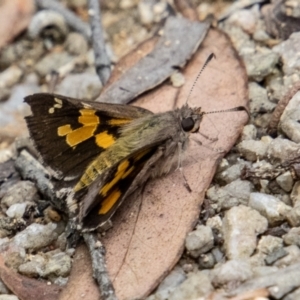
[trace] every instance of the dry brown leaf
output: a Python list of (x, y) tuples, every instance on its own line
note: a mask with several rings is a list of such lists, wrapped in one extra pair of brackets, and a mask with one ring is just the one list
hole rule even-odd
[(60, 295), (59, 299), (62, 300), (87, 299), (99, 299), (100, 295), (99, 290), (92, 276), (92, 272), (91, 261), (89, 253), (85, 245), (83, 244), (77, 247), (75, 255), (73, 261), (73, 265), (71, 273), (67, 285), (64, 289)]
[(28, 25), (35, 10), (35, 5), (33, 0), (2, 0), (0, 3), (0, 18), (1, 22), (0, 31), (0, 50), (4, 46), (10, 41), (24, 30), (26, 29)]
[(109, 80), (102, 90), (103, 94), (107, 88), (113, 83), (117, 81), (125, 72), (133, 66), (142, 58), (149, 54), (154, 48), (159, 38), (157, 35), (153, 37), (146, 40), (140, 44), (135, 48), (134, 53), (136, 53), (136, 55), (132, 55), (132, 52), (131, 52), (123, 57), (122, 57), (121, 61), (117, 64), (110, 77)]
[(187, 19), (173, 16), (170, 16), (166, 21), (162, 29), (163, 33), (154, 45), (150, 55), (143, 56), (143, 53), (139, 53), (138, 51), (134, 51), (134, 57), (138, 60), (126, 73), (122, 74), (117, 82), (110, 82), (110, 85), (106, 86), (105, 92), (102, 92), (96, 101), (122, 104), (126, 104), (135, 99), (139, 96), (167, 80), (177, 66), (179, 68), (186, 65), (186, 61), (190, 58), (203, 40), (206, 35), (210, 25), (208, 22), (193, 22)]
[(47, 283), (43, 282), (23, 276), (17, 273), (9, 268), (5, 266), (5, 264), (3, 256), (0, 256), (0, 276), (5, 285), (21, 300), (43, 299), (44, 300), (54, 300), (58, 299), (58, 296), (62, 289), (62, 288), (56, 285), (48, 285)]
[[(107, 266), (116, 291), (118, 299), (138, 299), (143, 298), (151, 292), (173, 267), (181, 256), (186, 235), (192, 230), (199, 216), (200, 208), (205, 192), (209, 185), (214, 174), (217, 162), (224, 155), (192, 142), (184, 166), (184, 173), (193, 192), (189, 193), (184, 186), (182, 176), (178, 171), (148, 184), (142, 196), (134, 195), (125, 202), (113, 218), (113, 227), (102, 240), (107, 250)], [(192, 106), (201, 106), (204, 111), (210, 111), (248, 105), (247, 78), (243, 64), (239, 59), (228, 38), (220, 32), (212, 29), (199, 50), (184, 70), (186, 84), (180, 89), (172, 87), (169, 83), (165, 83), (139, 99), (135, 104), (157, 112), (173, 109), (175, 99), (179, 107), (185, 103), (189, 92), (197, 74), (208, 56), (213, 52), (217, 58), (210, 63), (196, 86), (188, 104)], [(247, 119), (246, 112), (232, 112), (205, 116), (202, 122), (200, 131), (210, 137), (219, 139), (216, 143), (212, 143), (198, 136), (204, 144), (227, 151), (232, 147)]]

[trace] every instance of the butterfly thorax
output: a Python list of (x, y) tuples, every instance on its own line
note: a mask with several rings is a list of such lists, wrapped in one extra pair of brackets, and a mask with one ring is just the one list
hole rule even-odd
[[(179, 109), (164, 113), (149, 115), (135, 120), (121, 129), (121, 135), (115, 144), (102, 153), (91, 162), (75, 187), (73, 191), (77, 192), (82, 189), (89, 186), (97, 177), (102, 176), (105, 171), (122, 161), (127, 157), (135, 153), (140, 153), (147, 149), (153, 149), (159, 146), (164, 148), (164, 156), (172, 159), (178, 151), (179, 146), (183, 151), (187, 147), (189, 131), (193, 132), (198, 131), (201, 118), (202, 117), (198, 109), (191, 108), (186, 105)], [(170, 171), (172, 163), (169, 162), (168, 164), (164, 163), (165, 167), (156, 172), (152, 177), (160, 176)], [(172, 128), (169, 124), (173, 124)]]

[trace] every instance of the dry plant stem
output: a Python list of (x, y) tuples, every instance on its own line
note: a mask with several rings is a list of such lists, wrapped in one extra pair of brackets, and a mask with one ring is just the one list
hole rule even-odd
[(281, 98), (273, 112), (268, 128), (268, 132), (272, 137), (276, 136), (278, 127), (280, 120), (281, 116), (289, 102), (293, 97), (300, 89), (300, 82), (297, 82), (293, 87), (289, 89), (285, 95)]
[(79, 18), (72, 12), (66, 8), (60, 3), (58, 1), (52, 0), (35, 0), (37, 6), (42, 9), (48, 9), (53, 10), (61, 14), (64, 18), (70, 27), (79, 32), (85, 36), (87, 40), (91, 40), (91, 31), (88, 25)]
[(108, 274), (106, 266), (105, 255), (105, 249), (101, 242), (98, 240), (96, 235), (92, 233), (84, 233), (83, 236), (85, 242), (89, 250), (92, 259), (93, 275), (94, 279), (97, 281), (101, 296), (101, 299), (106, 300), (117, 300), (113, 286)]
[(53, 190), (53, 184), (51, 183), (45, 170), (37, 160), (26, 150), (22, 150), (19, 155), (15, 162), (16, 169), (20, 172), (22, 178), (27, 179), (33, 181), (36, 185), (39, 191), (56, 207), (60, 209), (65, 209), (65, 207), (62, 207), (62, 201), (57, 198)]
[(111, 72), (110, 64), (110, 60), (107, 54), (105, 44), (102, 25), (101, 20), (101, 15), (100, 8), (98, 0), (89, 0), (88, 2), (89, 10), (90, 24), (92, 32), (92, 39), (93, 47), (95, 58), (95, 64), (96, 72), (98, 75), (103, 86), (106, 84), (110, 76)]
[[(89, 250), (91, 256), (93, 269), (93, 275), (97, 282), (103, 300), (117, 300), (114, 291), (113, 286), (111, 282), (106, 269), (105, 256), (105, 250), (102, 244), (97, 245), (99, 242), (96, 245), (97, 239), (93, 233), (87, 233), (83, 235), (86, 244)], [(19, 171), (23, 178), (31, 180), (35, 182), (39, 191), (49, 199), (56, 207), (61, 208), (57, 205), (62, 202), (61, 199), (58, 199), (53, 191), (53, 185), (47, 177), (44, 170), (41, 166), (38, 161), (33, 158), (26, 150), (22, 150), (19, 156), (16, 161), (16, 167)]]

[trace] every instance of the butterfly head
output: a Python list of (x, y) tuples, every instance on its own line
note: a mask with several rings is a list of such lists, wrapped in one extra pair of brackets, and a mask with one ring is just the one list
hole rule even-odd
[(187, 105), (184, 105), (181, 110), (181, 125), (182, 129), (184, 132), (195, 133), (199, 131), (200, 125), (204, 112), (201, 112), (201, 108), (200, 107), (192, 108)]

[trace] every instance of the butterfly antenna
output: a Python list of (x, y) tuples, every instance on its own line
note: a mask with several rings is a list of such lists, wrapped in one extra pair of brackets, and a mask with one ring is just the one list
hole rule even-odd
[(212, 58), (216, 58), (217, 57), (213, 54), (215, 53), (211, 53), (206, 60), (200, 71), (197, 76), (195, 80), (189, 93), (187, 98), (186, 103), (188, 103), (188, 101), (198, 80), (200, 76), (205, 69), (208, 64), (212, 59)]
[(207, 112), (203, 112), (203, 114), (208, 114), (219, 113), (228, 112), (241, 111), (245, 111), (248, 115), (249, 118), (250, 116), (250, 115), (247, 109), (243, 106), (240, 106), (236, 107), (224, 110), (213, 111)]

